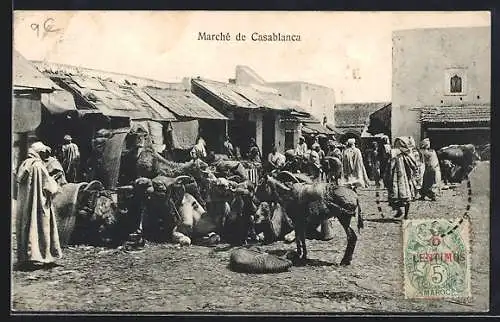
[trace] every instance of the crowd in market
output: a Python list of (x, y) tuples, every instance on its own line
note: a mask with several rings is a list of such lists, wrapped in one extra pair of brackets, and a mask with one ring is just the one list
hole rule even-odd
[[(262, 168), (268, 173), (286, 168), (292, 160), (297, 166), (293, 171), (304, 171), (314, 179), (320, 181), (325, 162), (329, 158), (337, 159), (341, 168), (337, 183), (349, 186), (354, 189), (367, 188), (372, 180), (377, 189), (383, 184), (388, 193), (389, 204), (395, 212), (395, 217), (407, 216), (411, 202), (419, 196), (423, 199), (428, 198), (432, 201), (436, 201), (438, 185), (441, 181), (439, 161), (429, 139), (424, 139), (418, 149), (412, 137), (397, 137), (391, 146), (389, 138), (385, 137), (381, 145), (374, 141), (362, 152), (357, 146), (358, 142), (353, 138), (348, 139), (344, 145), (332, 140), (328, 140), (325, 152), (316, 137), (311, 145), (307, 144), (305, 138), (301, 135), (295, 149), (282, 154), (276, 147), (264, 158), (254, 138), (249, 139), (248, 155), (244, 157), (253, 162), (262, 163)], [(16, 176), (17, 205), (16, 214), (17, 259), (19, 264), (28, 263), (42, 265), (54, 263), (56, 259), (61, 257), (62, 253), (58, 235), (57, 222), (52, 209), (52, 199), (59, 185), (69, 182), (77, 182), (80, 174), (80, 154), (78, 146), (72, 142), (71, 135), (65, 135), (64, 144), (57, 149), (53, 149), (41, 142), (35, 142), (30, 147), (26, 158), (18, 168)], [(200, 136), (190, 153), (190, 157), (194, 159), (200, 158), (208, 162), (213, 161), (216, 156), (211, 150), (208, 154), (205, 140)], [(242, 156), (239, 148), (233, 146), (229, 136), (226, 136), (223, 145), (226, 158), (230, 160), (241, 160)]]

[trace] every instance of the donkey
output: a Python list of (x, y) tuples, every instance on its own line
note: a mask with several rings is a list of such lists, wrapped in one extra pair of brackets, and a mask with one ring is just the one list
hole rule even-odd
[[(358, 218), (358, 230), (363, 227), (363, 222), (358, 197), (355, 191), (347, 187), (338, 186), (332, 183), (300, 183), (290, 172), (283, 172), (276, 178), (269, 176), (263, 178), (258, 190), (258, 197), (277, 202), (284, 206), (293, 223), (296, 235), (297, 253), (302, 260), (307, 260), (307, 252), (305, 240), (307, 222), (313, 220), (308, 216), (317, 217), (321, 220), (336, 217), (346, 232), (347, 238), (347, 246), (340, 264), (341, 266), (350, 265), (357, 240), (357, 236), (355, 232), (351, 227), (351, 218), (357, 214)], [(279, 180), (280, 177), (284, 179), (283, 181)]]

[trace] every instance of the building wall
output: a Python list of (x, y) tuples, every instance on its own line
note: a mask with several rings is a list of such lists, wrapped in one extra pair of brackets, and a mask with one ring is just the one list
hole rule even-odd
[[(489, 27), (476, 27), (472, 28), (454, 28), (426, 29), (397, 31), (393, 33), (392, 74), (392, 137), (405, 136), (413, 136), (417, 140), (421, 139), (421, 126), (418, 120), (420, 114), (417, 108), (425, 106), (444, 106), (479, 105), (490, 103), (491, 63), (491, 35)], [(449, 92), (450, 77), (456, 73), (463, 78), (463, 93), (453, 94)]]
[(265, 84), (265, 81), (254, 71), (250, 68), (246, 66), (241, 65), (237, 65), (235, 69), (235, 83), (238, 85), (248, 85), (252, 84), (263, 85)]
[(313, 116), (322, 121), (325, 116), (327, 117), (327, 122), (331, 124), (335, 124), (334, 116), (335, 94), (334, 90), (324, 86), (301, 82), (265, 82), (257, 73), (247, 66), (237, 66), (236, 69), (234, 82), (239, 85), (249, 86), (250, 85), (257, 85), (271, 87), (276, 89), (286, 98), (301, 102)]
[(319, 85), (300, 82), (288, 82), (282, 83), (276, 82), (274, 83), (268, 83), (268, 85), (278, 89), (283, 96), (289, 99), (296, 100), (302, 103), (306, 107), (308, 112), (322, 122), (325, 115), (328, 123), (335, 124), (334, 113), (335, 97), (335, 93), (333, 89)]
[(284, 153), (286, 150), (285, 143), (285, 139), (287, 130), (293, 130), (293, 145), (296, 146), (298, 142), (299, 131), (299, 127), (300, 123), (298, 122), (289, 122), (285, 121), (281, 114), (276, 117), (275, 129), (276, 133), (275, 134), (276, 141), (275, 143), (278, 148), (278, 152)]

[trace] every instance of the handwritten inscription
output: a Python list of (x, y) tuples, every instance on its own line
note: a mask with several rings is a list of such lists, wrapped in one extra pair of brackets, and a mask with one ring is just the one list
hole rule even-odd
[(264, 33), (254, 32), (248, 35), (247, 34), (239, 33), (232, 35), (228, 32), (210, 33), (202, 32), (198, 32), (197, 40), (210, 41), (221, 41), (228, 42), (232, 40), (243, 42), (249, 40), (256, 42), (301, 42), (301, 35), (297, 34), (279, 33), (281, 32)]
[(47, 34), (57, 32), (61, 30), (60, 28), (56, 28), (55, 23), (55, 19), (51, 18), (46, 18), (42, 24), (36, 23), (32, 23), (30, 26), (33, 31), (36, 32), (37, 37), (42, 37)]

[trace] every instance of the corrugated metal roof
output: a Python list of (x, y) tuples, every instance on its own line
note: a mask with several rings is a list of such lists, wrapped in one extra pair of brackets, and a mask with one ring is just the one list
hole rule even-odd
[(81, 88), (85, 88), (91, 90), (101, 91), (105, 91), (107, 90), (99, 80), (94, 78), (89, 77), (75, 76), (71, 76), (71, 79)]
[(171, 89), (163, 89), (151, 87), (144, 87), (143, 91), (148, 95), (173, 113), (181, 117), (184, 117), (198, 119), (213, 119), (224, 120), (229, 119), (222, 114), (193, 94), (191, 92)]
[(156, 101), (151, 98), (148, 94), (144, 92), (144, 90), (136, 86), (131, 86), (134, 90), (136, 94), (148, 104), (156, 114), (156, 119), (161, 120), (169, 120), (173, 121), (177, 119), (174, 114), (160, 104)]
[[(163, 121), (169, 121), (176, 118), (170, 113), (160, 113), (155, 110), (155, 106), (151, 106), (142, 96), (136, 92), (141, 90), (131, 86), (118, 84), (110, 81), (99, 80), (79, 75), (75, 78), (74, 76), (61, 78), (64, 83), (80, 95), (93, 107), (97, 109), (103, 114), (107, 116), (118, 117), (128, 117), (132, 119), (149, 119)], [(156, 109), (160, 110), (157, 106)]]
[(355, 103), (335, 104), (334, 110), (335, 122), (335, 127), (347, 127), (358, 128), (363, 126), (368, 123), (369, 117), (372, 113), (390, 104), (389, 102), (379, 102), (375, 103)]
[(283, 111), (298, 109), (303, 110), (303, 108), (299, 102), (287, 99), (278, 94), (267, 92), (260, 91), (252, 87), (241, 86), (239, 85), (234, 85), (233, 88), (234, 91), (243, 96), (256, 105), (260, 107), (277, 110), (285, 110)]
[(193, 79), (192, 82), (196, 85), (203, 88), (219, 98), (229, 105), (237, 107), (244, 108), (254, 109), (259, 107), (241, 95), (236, 92), (232, 90), (232, 84), (224, 83), (210, 80), (200, 79)]
[(481, 122), (490, 122), (491, 118), (491, 109), (489, 105), (485, 105), (481, 106), (451, 106), (429, 107), (421, 108), (421, 116), (420, 121), (428, 123), (440, 123)]
[(13, 87), (19, 87), (34, 88), (50, 92), (57, 88), (57, 85), (48, 78), (41, 73), (27, 60), (18, 52), (13, 49)]
[(230, 105), (243, 108), (264, 108), (282, 111), (298, 111), (305, 112), (306, 109), (300, 102), (288, 99), (279, 94), (267, 91), (263, 91), (251, 86), (245, 86), (229, 83), (225, 83), (203, 79), (193, 79), (194, 83), (204, 88)]
[(54, 63), (43, 61), (30, 61), (41, 73), (54, 74), (61, 76), (76, 76), (81, 75), (98, 79), (109, 80), (119, 84), (123, 84), (136, 85), (140, 87), (151, 86), (165, 88), (172, 86), (183, 85), (176, 83), (171, 83), (130, 75), (98, 70), (76, 66)]
[(65, 90), (56, 90), (51, 93), (41, 93), (41, 103), (45, 106), (47, 110), (53, 114), (57, 114), (71, 112), (76, 112), (77, 110), (73, 95)]

